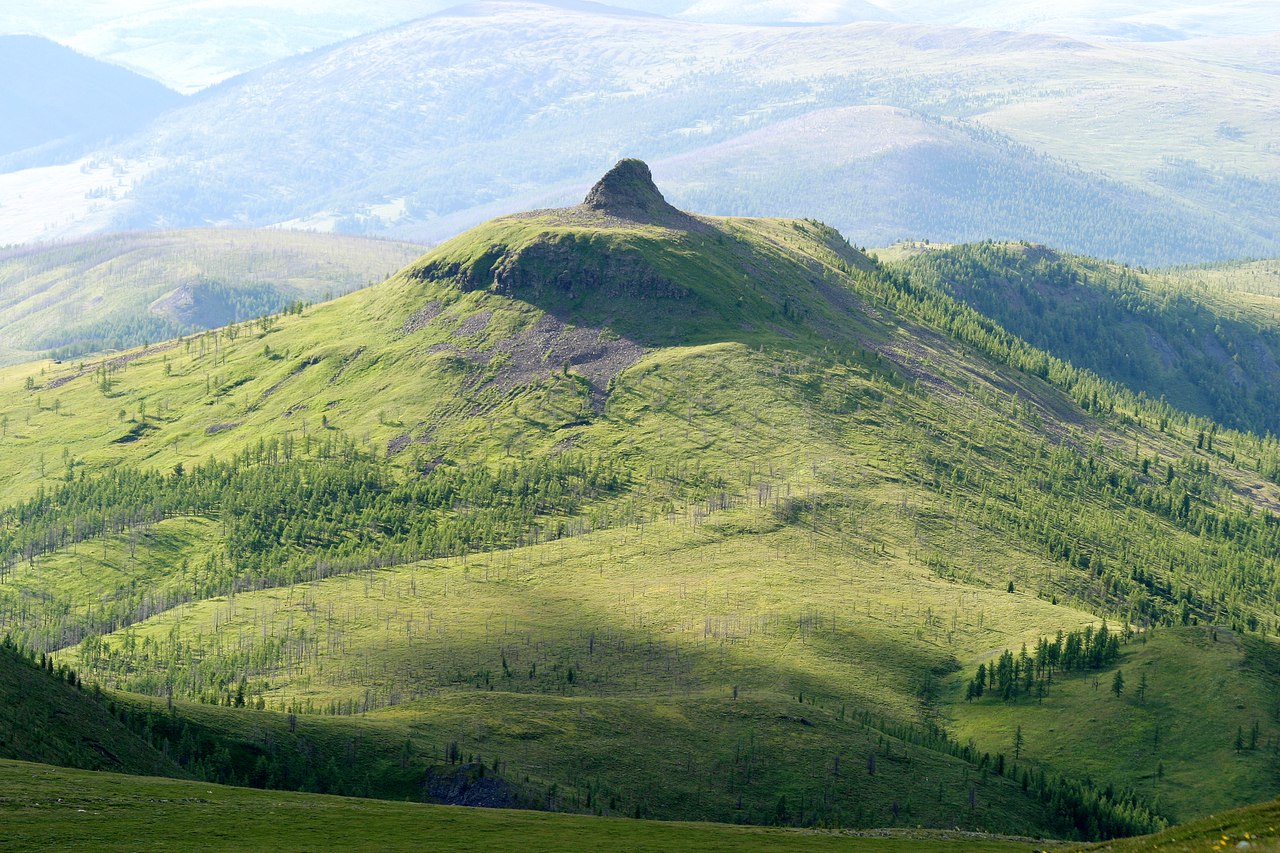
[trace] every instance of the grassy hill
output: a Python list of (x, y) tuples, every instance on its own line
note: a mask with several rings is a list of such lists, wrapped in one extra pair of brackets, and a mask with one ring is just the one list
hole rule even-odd
[(406, 243), (293, 232), (208, 229), (122, 234), (67, 243), (0, 249), (0, 363), (27, 361), (52, 353), (64, 360), (92, 352), (127, 348), (276, 313), (297, 300), (311, 302), (331, 298), (385, 278), (417, 256), (421, 249)]
[[(1277, 780), (1264, 751), (1277, 737), (1268, 660), (1278, 622), (1273, 584), (1280, 447), (1144, 399), (1030, 346), (926, 280), (892, 274), (814, 221), (693, 217), (667, 205), (640, 164), (624, 160), (578, 207), (503, 217), (437, 248), (385, 283), (303, 311), (188, 337), (85, 366), (30, 364), (0, 369), (0, 566), (0, 622), (87, 676), (145, 698), (117, 700), (147, 715), (146, 704), (208, 734), (214, 750), (182, 750), (215, 778), (278, 784), (403, 797), (405, 784), (431, 799), (426, 778), (486, 765), (521, 796), (563, 809), (613, 814), (850, 826), (917, 825), (1087, 837), (1131, 833), (1269, 795)], [(1147, 756), (1135, 741), (1115, 767), (1113, 744), (1081, 722), (1120, 668), (1135, 690), (1139, 668), (1150, 667), (1148, 706), (1104, 705), (1108, 719), (1155, 714), (1174, 733), (1198, 720), (1203, 674), (1220, 668), (1235, 706), (1219, 719), (1258, 733), (1235, 773), (1195, 774), (1221, 757), (1230, 732), (1187, 739)], [(1023, 690), (966, 703), (963, 689), (978, 664), (1060, 632), (1097, 632), (1106, 618), (1115, 648), (1054, 681), (1042, 704)], [(304, 726), (329, 746), (286, 747)], [(150, 725), (151, 737), (181, 742), (181, 732)], [(1025, 753), (1008, 735), (1023, 724)], [(296, 767), (283, 754), (316, 756)]]
[(1188, 269), (1174, 272), (1151, 273), (1088, 258), (1060, 254), (1039, 245), (984, 243), (953, 247), (920, 245), (902, 251), (902, 266), (916, 278), (940, 288), (1034, 345), (1155, 399), (1165, 399), (1178, 408), (1211, 418), (1222, 424), (1263, 434), (1280, 431), (1280, 396), (1274, 380), (1280, 365), (1280, 337), (1277, 332), (1273, 285), (1275, 262)]
[(1237, 849), (1269, 852), (1280, 848), (1280, 841), (1277, 837), (1277, 826), (1280, 822), (1280, 801), (1272, 800), (1267, 802), (1214, 815), (1169, 829), (1159, 834), (1095, 845), (1091, 849), (1107, 853), (1125, 853), (1129, 851), (1164, 850), (1174, 853)]
[[(419, 850), (424, 835), (455, 850), (483, 850), (516, 845), (529, 850), (731, 851), (744, 848), (769, 851), (893, 851), (996, 853), (1007, 851), (1081, 849), (1080, 845), (968, 834), (909, 830), (859, 834), (706, 824), (607, 819), (495, 809), (471, 809), (363, 800), (321, 795), (256, 791), (213, 784), (79, 771), (0, 759), (0, 789), (8, 842), (19, 849), (90, 845), (101, 850), (166, 850), (197, 832), (210, 850), (242, 850), (247, 839), (281, 851), (327, 848), (394, 850)], [(1230, 848), (1247, 841), (1251, 850), (1274, 851), (1279, 806), (1273, 801), (1212, 816), (1150, 836), (1086, 846), (1101, 853), (1160, 849), (1184, 853)]]
[(114, 717), (102, 695), (88, 690), (81, 684), (72, 684), (75, 674), (68, 674), (64, 666), (55, 667), (42, 655), (39, 660), (30, 658), (7, 640), (0, 647), (0, 757), (96, 770), (106, 770), (143, 775), (184, 776), (184, 772), (174, 763)]

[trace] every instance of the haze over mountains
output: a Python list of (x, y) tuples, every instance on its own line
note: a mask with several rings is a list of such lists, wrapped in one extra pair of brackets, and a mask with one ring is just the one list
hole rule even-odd
[(18, 35), (0, 35), (0, 160), (0, 169), (7, 170), (68, 161), (113, 138), (135, 131), (152, 118), (182, 101), (178, 94), (156, 82), (110, 63), (94, 60), (45, 39)]
[[(712, 25), (592, 7), (513, 2), (478, 4), (404, 24), (256, 70), (211, 89), (90, 160), (47, 172), (0, 175), (0, 194), (41, 197), (17, 222), (0, 219), (0, 240), (52, 239), (106, 228), (267, 225), (392, 235), (432, 243), (499, 212), (563, 202), (581, 193), (594, 175), (623, 153), (646, 156), (678, 202), (719, 214), (782, 213), (821, 215), (859, 244), (909, 237), (957, 241), (985, 237), (1030, 239), (1132, 262), (1158, 264), (1279, 253), (1277, 215), (1270, 201), (1280, 186), (1280, 157), (1267, 145), (1280, 129), (1274, 112), (1252, 106), (1280, 98), (1280, 77), (1161, 47), (1095, 44), (1052, 36), (879, 22), (843, 26), (753, 27)], [(727, 152), (736, 158), (731, 182), (722, 168)]]
[[(205, 2), (160, 2), (156, 0), (62, 3), (51, 0), (29, 0), (0, 10), (0, 32), (39, 34), (88, 54), (142, 71), (187, 94), (279, 59), (458, 5), (450, 0), (391, 0), (361, 7), (357, 14), (348, 5), (331, 0), (303, 3), (293, 0), (261, 0), (225, 7)], [(833, 24), (880, 20), (1155, 41), (1255, 34), (1280, 29), (1280, 12), (1266, 0), (1176, 2), (1172, 0), (1093, 0), (1073, 3), (1041, 2), (930, 0), (766, 0), (738, 3), (715, 0), (617, 0), (612, 6), (706, 22), (765, 24)], [(578, 9), (591, 4), (560, 3)]]

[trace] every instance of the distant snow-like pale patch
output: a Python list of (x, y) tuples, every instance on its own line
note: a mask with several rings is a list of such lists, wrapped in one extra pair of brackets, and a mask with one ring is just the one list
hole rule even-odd
[(106, 229), (128, 203), (128, 197), (135, 184), (153, 169), (152, 165), (139, 161), (108, 161), (86, 158), (69, 164), (28, 169), (0, 175), (0, 245), (58, 240), (84, 236)]

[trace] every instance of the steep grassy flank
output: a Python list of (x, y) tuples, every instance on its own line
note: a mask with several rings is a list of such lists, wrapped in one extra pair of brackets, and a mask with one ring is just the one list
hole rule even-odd
[(1038, 245), (985, 243), (952, 247), (919, 247), (900, 264), (914, 277), (943, 289), (1033, 344), (1138, 391), (1230, 426), (1264, 433), (1280, 431), (1280, 391), (1274, 380), (1280, 369), (1280, 337), (1267, 281), (1270, 268), (1265, 262), (1248, 269), (1206, 269), (1158, 276), (1087, 258), (1062, 255)]
[(1027, 849), (1028, 841), (960, 834), (915, 832), (860, 838), (835, 833), (646, 821), (629, 821), (489, 809), (465, 809), (250, 790), (199, 783), (89, 773), (0, 760), (0, 815), (6, 830), (5, 844), (13, 849), (90, 848), (107, 851), (171, 850), (198, 837), (201, 849), (239, 851), (249, 847), (285, 851), (336, 849), (359, 851), (420, 850), (426, 844), (457, 851), (530, 850), (707, 851), (894, 851), (994, 853)]
[(9, 644), (0, 645), (0, 757), (91, 769), (100, 769), (147, 775), (183, 776), (184, 772), (168, 758), (110, 715), (105, 699), (70, 684), (63, 668), (48, 672), (38, 661), (29, 659)]
[(122, 349), (275, 313), (296, 300), (312, 302), (331, 298), (386, 278), (421, 253), (421, 249), (410, 244), (298, 232), (233, 230), (188, 230), (122, 234), (62, 244), (0, 249), (0, 363), (27, 361), (52, 352), (65, 359), (110, 349)]

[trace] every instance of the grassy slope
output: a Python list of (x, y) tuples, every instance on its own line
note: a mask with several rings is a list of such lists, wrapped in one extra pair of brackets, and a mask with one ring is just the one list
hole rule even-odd
[(1154, 399), (1165, 398), (1178, 408), (1261, 434), (1280, 431), (1280, 399), (1273, 380), (1280, 365), (1280, 341), (1275, 332), (1276, 315), (1267, 283), (1274, 263), (1186, 270), (1178, 273), (1152, 274), (1085, 257), (1061, 255), (1041, 246), (1022, 244), (983, 244), (929, 247), (916, 244), (916, 250), (896, 250), (902, 267), (941, 287), (1019, 336), (1075, 364), (1106, 376)]
[[(41, 376), (29, 366), (0, 371), (0, 411), (10, 416), (9, 436), (0, 443), (5, 498), (28, 496), (66, 470), (93, 473), (124, 459), (165, 468), (229, 454), (261, 437), (323, 435), (338, 427), (379, 453), (400, 435), (418, 442), (422, 456), (488, 462), (576, 448), (623, 459), (636, 474), (641, 525), (605, 529), (523, 550), (422, 564), (183, 605), (107, 641), (120, 650), (128, 635), (165, 655), (128, 661), (128, 676), (103, 668), (128, 686), (154, 690), (167, 673), (180, 693), (199, 694), (241, 672), (210, 673), (199, 664), (255, 648), (264, 632), (303, 652), (286, 665), (268, 655), (243, 672), (264, 701), (324, 709), (330, 702), (411, 703), (361, 719), (414, 727), (437, 749), (449, 738), (503, 759), (536, 780), (570, 785), (579, 778), (580, 734), (619, 716), (670, 710), (673, 726), (583, 755), (614, 788), (637, 776), (630, 803), (669, 786), (668, 812), (694, 804), (715, 815), (736, 796), (730, 750), (755, 733), (774, 778), (761, 781), (751, 809), (768, 809), (779, 790), (814, 800), (835, 754), (861, 768), (875, 734), (840, 725), (838, 707), (913, 722), (955, 699), (939, 685), (947, 673), (1007, 646), (1089, 622), (1101, 600), (1091, 581), (978, 514), (990, 484), (1044, 462), (1036, 447), (1060, 441), (1121, 465), (1135, 450), (1173, 460), (1186, 453), (1187, 436), (1122, 421), (1092, 422), (1065, 396), (1033, 377), (984, 363), (967, 350), (831, 286), (842, 246), (806, 222), (734, 221), (670, 244), (660, 229), (591, 230), (546, 217), (500, 221), (439, 249), (427, 263), (490, 264), (491, 245), (546, 246), (591, 260), (603, 245), (628, 250), (689, 291), (681, 300), (604, 298), (548, 288), (534, 304), (408, 276), (237, 336), (205, 336), (131, 361), (106, 396), (87, 375), (49, 389), (22, 390), (26, 375), (41, 385), (70, 372), (65, 365)], [(561, 370), (553, 349), (519, 386), (485, 385), (505, 364), (477, 365), (477, 355), (520, 337), (543, 313), (606, 325), (597, 337), (661, 344), (615, 378), (604, 411), (594, 411), (584, 376)], [(668, 497), (657, 468), (696, 464), (724, 475), (730, 510)], [(167, 521), (155, 527), (158, 566), (217, 546), (217, 524)], [(969, 769), (938, 763), (943, 803), (911, 803), (929, 823), (989, 825), (987, 816), (955, 815)], [(132, 553), (127, 538), (82, 544), (80, 567), (97, 576), (98, 547), (128, 575), (153, 579), (144, 543)], [(61, 572), (36, 576), (63, 554), (13, 573), (83, 608), (83, 593)], [(929, 486), (938, 455), (962, 463), (979, 476), (953, 495)], [(780, 739), (804, 694), (810, 752), (793, 756)], [(556, 708), (561, 722), (534, 737), (523, 736), (530, 708)], [(1222, 476), (1254, 485), (1261, 501), (1275, 489), (1217, 458), (1204, 457)], [(647, 774), (607, 765), (622, 747), (652, 756)], [(880, 811), (914, 777), (908, 766), (873, 793)], [(862, 777), (836, 796), (847, 820), (869, 793)], [(1195, 542), (1158, 519), (1141, 517), (1147, 539)], [(1092, 496), (1068, 512), (1115, 520), (1111, 502)], [(1171, 775), (1218, 754), (1207, 742), (1203, 751), (1168, 759)], [(1015, 797), (1001, 819), (1026, 827), (1039, 819)], [(1203, 782), (1218, 798), (1262, 795), (1233, 787), (1238, 779)], [(1077, 732), (1062, 747), (1098, 756), (1106, 745)], [(142, 420), (142, 404), (155, 430), (129, 445), (113, 443)], [(483, 708), (484, 726), (469, 729), (459, 707)], [(1005, 737), (982, 734), (979, 749), (1006, 752)], [(415, 332), (403, 328), (423, 308), (432, 316)], [(673, 741), (692, 744), (686, 756), (669, 754)], [(182, 648), (184, 664), (158, 666)]]
[[(1120, 698), (1111, 692), (1113, 669), (1097, 674), (1070, 674), (1059, 680), (1042, 703), (1026, 696), (1010, 704), (991, 697), (967, 705), (963, 700), (963, 683), (973, 671), (956, 680), (950, 710), (956, 735), (999, 747), (1012, 754), (1016, 728), (1020, 726), (1024, 737), (1023, 758), (1032, 766), (1051, 767), (1131, 786), (1162, 804), (1172, 819), (1179, 820), (1238, 805), (1241, 790), (1263, 794), (1275, 787), (1275, 756), (1280, 740), (1275, 714), (1280, 698), (1274, 679), (1276, 653), (1274, 645), (1219, 629), (1177, 627), (1158, 631), (1149, 641), (1127, 644), (1117, 666), (1126, 681)], [(1260, 729), (1255, 749), (1247, 748), (1251, 729), (1256, 722)], [(1247, 747), (1237, 753), (1233, 739), (1242, 731)], [(1221, 784), (1202, 785), (1206, 767)], [(1144, 697), (1136, 695), (1144, 673), (1148, 683)], [(1180, 759), (1189, 753), (1199, 757), (1192, 763)]]
[(233, 290), (252, 291), (275, 307), (296, 299), (316, 302), (382, 280), (417, 256), (421, 248), (409, 244), (302, 232), (194, 229), (183, 231), (120, 234), (69, 243), (7, 249), (0, 256), (0, 364), (28, 361), (67, 344), (97, 352), (122, 338), (126, 347), (170, 336), (191, 329), (222, 325), (238, 318), (216, 298), (201, 311), (199, 300), (190, 311), (166, 314), (149, 306), (179, 288), (213, 282)]
[(1280, 260), (1272, 259), (1228, 264), (1191, 267), (1163, 272), (1174, 284), (1188, 289), (1206, 301), (1220, 306), (1221, 310), (1230, 315), (1241, 313), (1260, 323), (1275, 324), (1280, 318)]
[(589, 850), (663, 851), (823, 851), (906, 850), (928, 853), (958, 850), (986, 853), (1026, 849), (1028, 843), (992, 837), (915, 833), (887, 837), (857, 838), (820, 832), (646, 821), (629, 821), (491, 809), (470, 809), (370, 801), (328, 796), (246, 790), (210, 784), (87, 773), (18, 762), (0, 761), (0, 817), (6, 829), (0, 848), (18, 850), (92, 847), (97, 850), (169, 850), (198, 836), (202, 850), (420, 850), (425, 844), (461, 852), (516, 848), (532, 851)]
[(72, 687), (61, 675), (47, 672), (9, 648), (0, 648), (0, 756), (96, 770), (110, 770), (147, 775), (182, 776), (184, 771), (124, 726), (109, 713), (104, 702), (84, 690)]
[(1102, 853), (1136, 853), (1140, 851), (1161, 850), (1170, 853), (1215, 853), (1228, 850), (1246, 850), (1273, 853), (1280, 848), (1280, 799), (1266, 802), (1210, 816), (1171, 828), (1158, 834), (1127, 839), (1090, 846), (1085, 849)]

